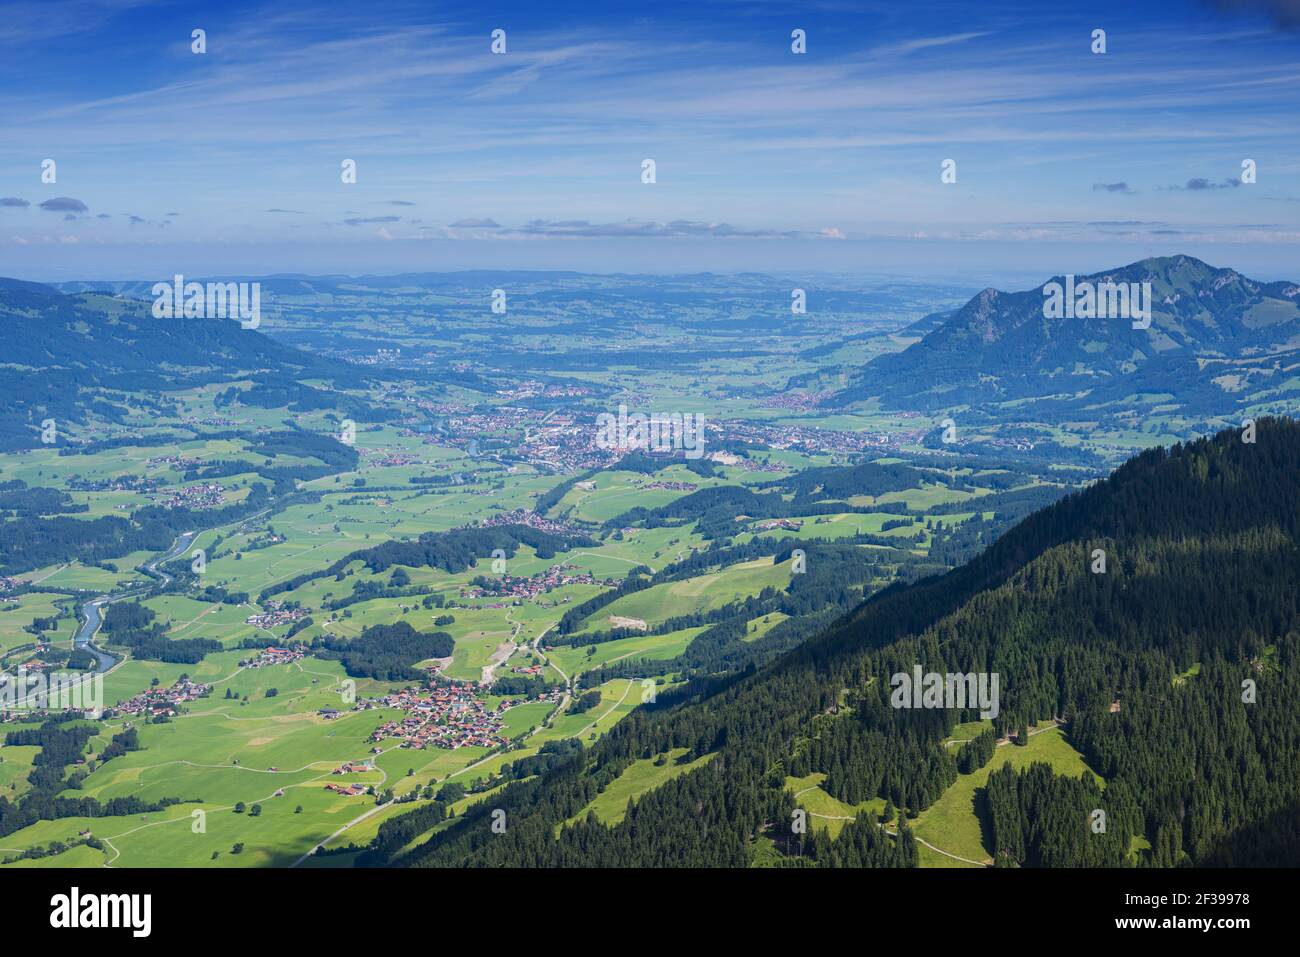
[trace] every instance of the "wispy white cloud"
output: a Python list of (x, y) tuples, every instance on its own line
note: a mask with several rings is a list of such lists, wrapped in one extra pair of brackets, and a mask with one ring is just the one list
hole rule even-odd
[[(998, 230), (1006, 217), (1037, 209), (1063, 221), (1176, 220), (1193, 204), (1174, 193), (1205, 192), (1195, 206), (1222, 215), (1226, 231), (1243, 214), (1204, 190), (1164, 187), (1200, 179), (1219, 184), (1248, 156), (1260, 161), (1261, 187), (1235, 191), (1233, 201), (1263, 219), (1266, 197), (1300, 193), (1300, 164), (1293, 157), (1300, 59), (1275, 31), (1243, 27), (1227, 42), (1200, 26), (1170, 31), (1162, 23), (1114, 31), (1111, 54), (1091, 57), (1085, 30), (1045, 13), (1047, 26), (1036, 28), (999, 8), (977, 18), (944, 4), (943, 17), (920, 17), (881, 3), (881, 28), (853, 30), (861, 14), (849, 3), (836, 16), (840, 31), (812, 31), (808, 56), (792, 56), (784, 44), (788, 28), (769, 28), (777, 4), (743, 13), (755, 30), (677, 30), (669, 19), (511, 32), (510, 53), (492, 56), (486, 32), (415, 5), (340, 26), (337, 8), (324, 4), (263, 7), (209, 28), (209, 53), (194, 57), (185, 31), (131, 32), (131, 43), (156, 42), (159, 58), (125, 63), (109, 82), (37, 77), (36, 82), (0, 85), (0, 115), (7, 117), (0, 190), (18, 197), (32, 193), (30, 157), (57, 154), (65, 171), (77, 169), (79, 194), (89, 206), (129, 206), (155, 220), (165, 209), (185, 214), (172, 228), (192, 240), (272, 239), (302, 227), (374, 242), (378, 232), (345, 227), (380, 224), (392, 236), (421, 225), (385, 215), (394, 205), (419, 204), (426, 234), (456, 236), (469, 230), (502, 238), (861, 236), (888, 221), (902, 232)], [(72, 42), (139, 12), (139, 3), (81, 2), (90, 24)], [(955, 186), (938, 183), (938, 162), (948, 156), (959, 168)], [(652, 187), (639, 181), (644, 157), (659, 162), (659, 179)], [(339, 180), (340, 160), (360, 164), (357, 185)], [(45, 217), (10, 214), (31, 228), (49, 230)], [(41, 30), (29, 3), (15, 22)], [(108, 238), (119, 222), (82, 224)]]

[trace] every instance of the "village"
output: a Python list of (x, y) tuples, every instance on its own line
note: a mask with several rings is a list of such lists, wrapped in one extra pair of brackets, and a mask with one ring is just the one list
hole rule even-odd
[[(466, 746), (493, 748), (507, 744), (502, 714), (525, 700), (505, 699), (493, 709), (484, 701), (477, 686), (467, 683), (443, 682), (435, 680), (425, 689), (406, 689), (356, 705), (359, 710), (380, 707), (396, 709), (406, 714), (402, 719), (386, 722), (375, 729), (368, 740), (375, 742), (391, 739), (401, 739), (403, 747), (420, 748), (434, 747), (455, 750)], [(559, 701), (562, 692), (558, 687), (535, 700)]]
[(566, 537), (577, 534), (576, 530), (566, 523), (546, 518), (527, 508), (519, 508), (495, 515), (480, 522), (481, 527), (490, 527), (508, 525), (522, 525), (559, 536)]
[(168, 688), (152, 687), (134, 696), (128, 700), (105, 712), (105, 717), (128, 715), (145, 717), (164, 716), (175, 716), (179, 711), (179, 705), (208, 695), (212, 689), (211, 685), (193, 682), (187, 677), (183, 677)]
[(401, 690), (369, 703), (373, 706), (381, 706), (399, 710), (407, 714), (402, 720), (383, 723), (369, 736), (372, 743), (393, 737), (402, 739), (404, 747), (414, 748), (437, 747), (454, 750), (466, 746), (490, 748), (505, 744), (507, 740), (502, 733), (503, 723), (499, 714), (513, 702), (503, 702), (498, 710), (491, 710), (477, 695), (474, 685), (454, 683), (433, 685), (423, 690)]
[(157, 469), (166, 466), (178, 471), (184, 471), (195, 468), (201, 464), (201, 459), (172, 454), (174, 455), (150, 457), (146, 462), (146, 469)]
[(498, 390), (498, 394), (508, 399), (516, 400), (540, 397), (554, 398), (559, 397), (581, 397), (593, 394), (592, 390), (587, 387), (569, 384), (562, 385), (546, 384), (533, 380), (527, 380), (512, 388)]
[(113, 491), (151, 492), (157, 489), (160, 484), (158, 479), (132, 475), (122, 476), (112, 478), (91, 480), (83, 478), (77, 475), (69, 476), (66, 484), (70, 491), (92, 491), (96, 492)]
[(264, 629), (270, 629), (277, 626), (297, 621), (308, 616), (308, 610), (298, 606), (283, 606), (274, 600), (270, 600), (265, 603), (265, 610), (246, 617), (245, 624)]
[(201, 511), (214, 509), (226, 504), (225, 487), (217, 483), (203, 483), (201, 484), (181, 487), (165, 493), (156, 503), (167, 509), (187, 509)]
[(695, 492), (699, 487), (697, 484), (688, 482), (678, 481), (655, 481), (638, 486), (643, 490), (665, 490), (689, 492)]
[(752, 526), (753, 530), (758, 531), (765, 531), (775, 529), (779, 529), (791, 531), (799, 531), (802, 527), (803, 521), (799, 519), (778, 518), (767, 520), (759, 521)]
[(239, 660), (240, 667), (251, 669), (266, 667), (271, 665), (290, 664), (303, 658), (306, 651), (306, 645), (296, 645), (290, 648), (268, 647), (253, 658)]
[(0, 592), (15, 590), (27, 584), (28, 580), (20, 578), (0, 575)]
[(810, 454), (832, 454), (853, 455), (868, 449), (899, 449), (907, 444), (922, 441), (926, 431), (925, 427), (894, 433), (874, 433), (834, 430), (791, 424), (770, 425), (740, 421), (727, 421), (718, 424), (719, 440), (747, 443), (777, 449), (787, 449)]
[[(546, 571), (532, 576), (521, 577), (504, 574), (492, 577), (482, 576), (476, 577), (470, 586), (459, 588), (459, 597), (507, 599), (512, 603), (533, 598), (561, 587), (577, 584), (617, 587), (619, 582), (612, 579), (598, 579), (590, 572), (568, 572), (573, 566), (567, 562), (549, 566)], [(500, 608), (507, 606), (503, 601), (485, 607)]]

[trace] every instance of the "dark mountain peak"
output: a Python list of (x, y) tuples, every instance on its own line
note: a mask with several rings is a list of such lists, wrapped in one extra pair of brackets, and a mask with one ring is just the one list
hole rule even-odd
[[(843, 397), (849, 401), (874, 394), (895, 407), (934, 409), (950, 405), (959, 393), (962, 404), (1115, 389), (1117, 397), (1143, 390), (1182, 392), (1169, 381), (1141, 382), (1147, 368), (1171, 368), (1170, 362), (1182, 361), (1177, 377), (1205, 375), (1206, 388), (1195, 392), (1208, 404), (1227, 387), (1209, 383), (1224, 370), (1196, 365), (1201, 359), (1240, 360), (1300, 350), (1300, 286), (1293, 282), (1261, 283), (1229, 268), (1216, 267), (1189, 255), (1153, 257), (1093, 274), (1059, 274), (1030, 290), (1007, 292), (988, 287), (926, 332), (922, 339), (901, 352), (882, 356), (868, 365)], [(1113, 284), (1122, 294), (1122, 300), (1106, 291)]]

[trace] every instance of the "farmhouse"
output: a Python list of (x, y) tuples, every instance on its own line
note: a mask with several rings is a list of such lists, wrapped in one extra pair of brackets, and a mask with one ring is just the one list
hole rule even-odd
[(358, 784), (349, 784), (343, 785), (331, 783), (327, 783), (324, 788), (331, 791), (348, 796), (356, 796), (365, 794), (367, 789), (366, 785)]

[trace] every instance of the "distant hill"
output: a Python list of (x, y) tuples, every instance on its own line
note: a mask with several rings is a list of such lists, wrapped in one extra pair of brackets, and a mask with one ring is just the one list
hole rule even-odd
[[(759, 859), (773, 865), (913, 866), (920, 860), (910, 827), (964, 775), (989, 762), (997, 770), (1015, 743), (971, 754), (943, 744), (958, 723), (978, 720), (975, 709), (893, 707), (891, 676), (913, 672), (999, 674), (1001, 702), (991, 727), (997, 736), (1023, 736), (1026, 728), (1060, 722), (1083, 761), (1106, 781), (1104, 792), (1091, 779), (1057, 775), (1048, 764), (997, 773), (959, 809), (991, 862), (1024, 866), (1125, 866), (1142, 861), (1159, 866), (1247, 860), (1257, 864), (1294, 864), (1300, 851), (1295, 785), (1300, 776), (1300, 423), (1261, 418), (1253, 444), (1238, 431), (1138, 455), (1101, 482), (1031, 515), (971, 562), (943, 576), (879, 591), (833, 628), (766, 666), (739, 676), (696, 682), (630, 714), (608, 737), (538, 778), (509, 786), (437, 832), (403, 862), (420, 866), (748, 866)], [(684, 761), (713, 754), (713, 760), (641, 797), (616, 827), (585, 819), (560, 828), (629, 764), (675, 748), (688, 748)], [(792, 830), (797, 805), (790, 779), (807, 791), (809, 779), (849, 809), (868, 801), (888, 802), (902, 814), (886, 836), (873, 813), (856, 817), (833, 842), (812, 818), (807, 836)], [(512, 823), (506, 835), (493, 834), (488, 815), (502, 810)], [(1089, 829), (1095, 808), (1107, 813), (1105, 831)], [(953, 819), (932, 832), (918, 831), (941, 843)]]
[(955, 311), (931, 313), (899, 330), (898, 335), (905, 336), (925, 336), (932, 332), (952, 317)]
[(903, 351), (879, 357), (867, 365), (841, 396), (848, 401), (877, 395), (887, 407), (933, 410), (954, 405), (988, 403), (1033, 397), (1053, 397), (1035, 411), (1067, 413), (1141, 392), (1169, 392), (1189, 411), (1214, 413), (1233, 407), (1238, 393), (1282, 385), (1300, 359), (1300, 285), (1294, 282), (1260, 283), (1230, 269), (1215, 268), (1188, 255), (1148, 259), (1111, 271), (1076, 277), (1075, 283), (1151, 283), (1151, 327), (1135, 329), (1126, 318), (1045, 318), (1043, 289), (1049, 282), (1066, 283), (1060, 275), (1033, 290), (1007, 293), (989, 287), (952, 314), (934, 314), (909, 327), (924, 337)]
[(41, 422), (50, 417), (62, 426), (85, 422), (89, 410), (110, 422), (122, 414), (122, 408), (106, 390), (140, 393), (151, 399), (160, 391), (259, 373), (274, 375), (287, 382), (307, 375), (344, 381), (357, 375), (352, 367), (285, 346), (230, 319), (154, 319), (150, 302), (95, 293), (64, 294), (47, 285), (0, 278), (0, 339), (4, 344), (0, 378), (0, 401), (9, 413), (0, 420), (0, 450), (39, 446)]

